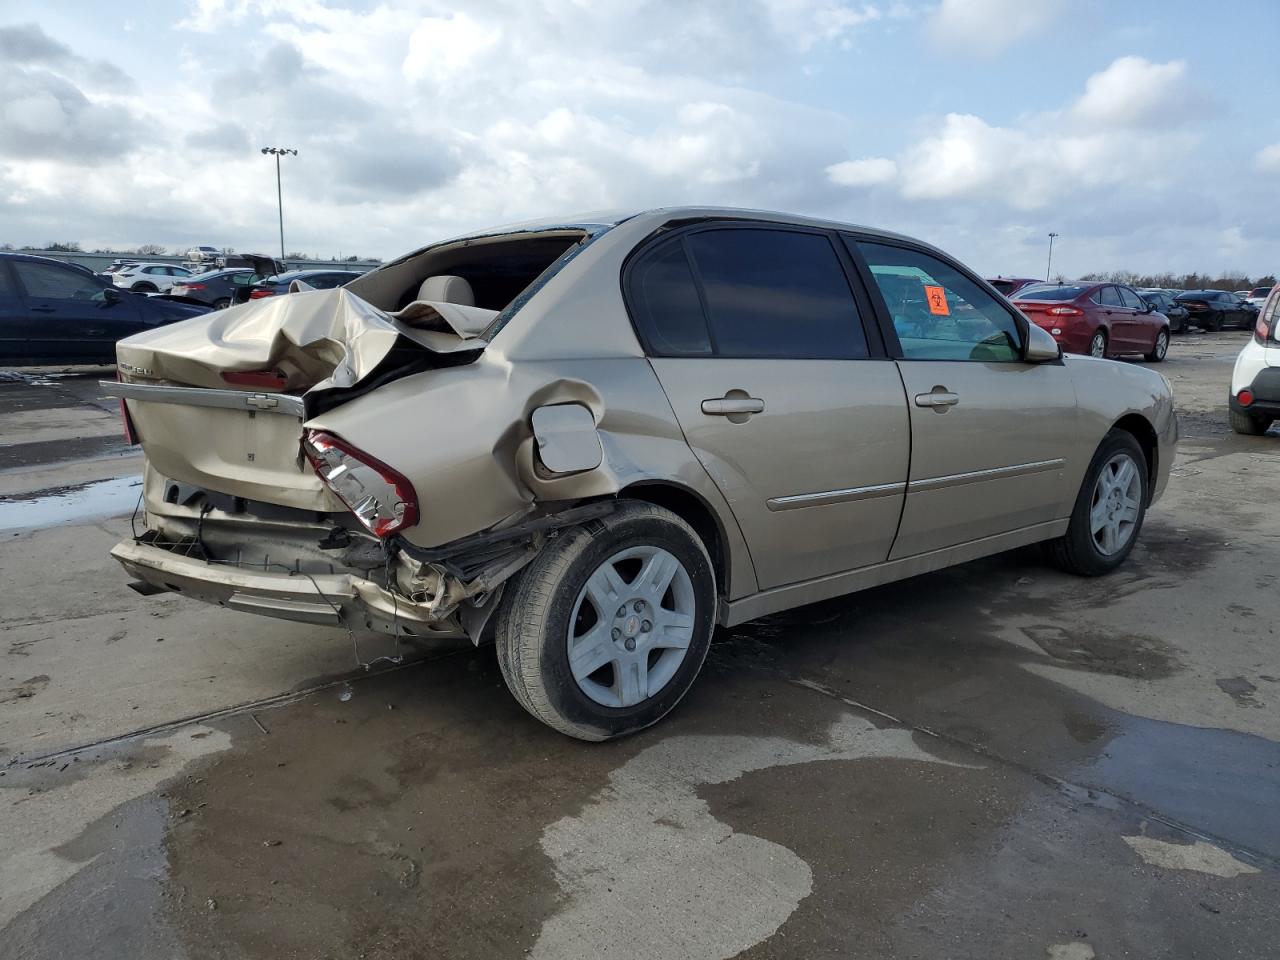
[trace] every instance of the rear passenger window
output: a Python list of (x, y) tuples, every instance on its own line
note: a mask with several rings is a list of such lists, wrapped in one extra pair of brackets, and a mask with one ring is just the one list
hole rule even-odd
[(677, 239), (646, 253), (628, 273), (628, 297), (636, 321), (651, 353), (661, 356), (711, 355), (711, 344), (695, 281), (681, 240)]
[(1116, 287), (1110, 286), (1105, 286), (1099, 292), (1098, 301), (1101, 305), (1108, 306), (1122, 306), (1119, 294)]
[(846, 275), (830, 240), (823, 234), (749, 228), (697, 231), (686, 238), (704, 296), (715, 351), (718, 356), (835, 359), (854, 359), (868, 357), (864, 332)]

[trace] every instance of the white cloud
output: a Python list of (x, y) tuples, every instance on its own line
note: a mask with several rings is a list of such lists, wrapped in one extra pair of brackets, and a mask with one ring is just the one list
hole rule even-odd
[(1084, 93), (1071, 108), (1072, 115), (1080, 120), (1109, 126), (1176, 125), (1185, 119), (1181, 112), (1189, 102), (1190, 96), (1185, 84), (1186, 62), (1179, 60), (1163, 63), (1153, 63), (1141, 57), (1127, 56), (1116, 60), (1104, 70), (1089, 77)]
[[(1188, 97), (1182, 61), (1160, 64), (1125, 56), (1086, 80), (1084, 93), (1069, 109), (1027, 116), (1014, 126), (996, 126), (973, 114), (949, 113), (942, 119), (940, 128), (906, 148), (897, 160), (879, 159), (846, 161), (827, 167), (828, 178), (838, 185), (857, 186), (895, 182), (903, 198), (921, 201), (972, 198), (998, 199), (1018, 210), (1040, 210), (1073, 195), (1105, 186), (1129, 182), (1157, 183), (1169, 176), (1169, 161), (1178, 155), (1173, 140), (1183, 152), (1195, 137), (1185, 133), (1172, 134), (1167, 128), (1176, 125), (1168, 113)], [(1165, 129), (1147, 129), (1146, 125), (1163, 117)]]
[(930, 18), (929, 27), (934, 39), (959, 55), (970, 53), (989, 56), (998, 53), (1019, 40), (1043, 30), (1063, 14), (1067, 6), (1065, 0), (942, 0)]
[(825, 170), (831, 183), (841, 186), (858, 187), (873, 186), (888, 183), (895, 179), (898, 171), (897, 164), (890, 158), (865, 158), (863, 159), (845, 161), (830, 165)]
[(1255, 156), (1255, 166), (1259, 169), (1268, 172), (1275, 172), (1280, 173), (1280, 143), (1276, 143), (1260, 149)]

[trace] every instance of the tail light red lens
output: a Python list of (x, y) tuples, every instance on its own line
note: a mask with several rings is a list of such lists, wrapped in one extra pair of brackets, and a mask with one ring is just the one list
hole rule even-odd
[(180, 287), (188, 291), (197, 291), (206, 289), (206, 285), (202, 283), (183, 283), (181, 282), (174, 285)]
[(1237, 399), (1240, 405), (1246, 407), (1251, 405), (1254, 401), (1254, 396), (1248, 388), (1244, 388), (1237, 395)]
[(323, 431), (309, 430), (303, 442), (304, 453), (323, 482), (351, 511), (366, 529), (380, 538), (417, 524), (419, 513), (416, 493), (408, 479), (385, 464), (335, 436)]
[(273, 291), (267, 290), (254, 290), (249, 295), (250, 299), (258, 299), (272, 296), (274, 295)]
[(1267, 319), (1260, 315), (1256, 323), (1254, 332), (1258, 341), (1265, 344), (1270, 334), (1270, 327)]
[(1051, 315), (1061, 317), (1066, 317), (1083, 316), (1084, 311), (1075, 307), (1065, 306), (1053, 307), (1047, 311)]

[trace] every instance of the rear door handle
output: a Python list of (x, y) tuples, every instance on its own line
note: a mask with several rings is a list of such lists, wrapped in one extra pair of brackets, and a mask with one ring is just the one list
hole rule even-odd
[(51, 313), (55, 312), (55, 308), (47, 306), (34, 306), (30, 308), (30, 312), (47, 313)]
[(935, 387), (932, 392), (915, 395), (914, 401), (917, 406), (931, 408), (947, 408), (958, 404), (960, 399), (957, 394)]
[(704, 414), (716, 416), (749, 415), (764, 412), (765, 404), (762, 399), (746, 396), (728, 396), (721, 398), (702, 400), (701, 409)]

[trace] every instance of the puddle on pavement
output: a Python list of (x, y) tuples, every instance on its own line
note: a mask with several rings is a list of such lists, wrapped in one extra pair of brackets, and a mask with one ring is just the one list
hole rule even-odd
[(1280, 860), (1280, 820), (1274, 814), (1280, 799), (1280, 744), (1249, 734), (1163, 722), (1130, 715), (1114, 714), (1118, 731), (1091, 764), (1074, 775), (1077, 779), (1131, 800), (1246, 849)]
[(116, 516), (131, 513), (137, 505), (142, 489), (142, 478), (138, 474), (52, 489), (19, 496), (0, 498), (0, 531), (13, 531), (35, 529), (68, 524), (101, 517)]

